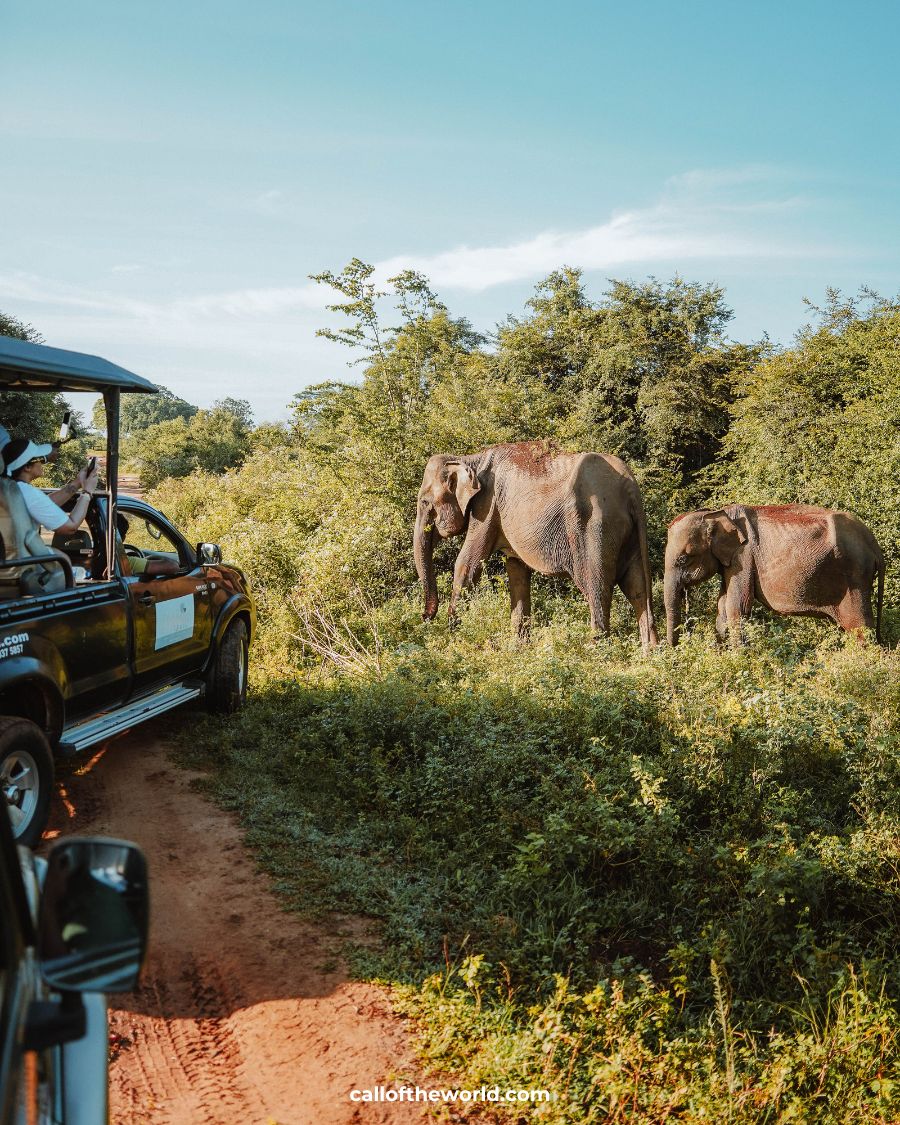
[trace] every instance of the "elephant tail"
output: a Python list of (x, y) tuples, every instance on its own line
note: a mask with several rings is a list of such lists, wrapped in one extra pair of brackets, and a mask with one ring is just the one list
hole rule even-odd
[(879, 560), (877, 573), (878, 577), (877, 596), (876, 623), (875, 636), (878, 643), (882, 642), (881, 632), (882, 610), (886, 566), (883, 554)]

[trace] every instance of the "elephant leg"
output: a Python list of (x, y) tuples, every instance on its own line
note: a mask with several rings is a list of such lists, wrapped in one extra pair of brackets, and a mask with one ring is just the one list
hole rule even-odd
[(476, 584), (480, 577), (484, 561), (494, 547), (483, 534), (475, 537), (467, 537), (455, 563), (453, 586), (448, 609), (448, 616), (451, 626), (455, 624), (457, 604), (462, 591)]
[(610, 610), (614, 583), (617, 571), (618, 544), (605, 539), (599, 511), (595, 511), (583, 525), (577, 513), (571, 513), (566, 530), (569, 541), (572, 545), (572, 577), (588, 604), (592, 636), (608, 636), (610, 629)]
[(512, 628), (520, 640), (525, 641), (529, 638), (531, 615), (531, 570), (520, 559), (506, 557), (506, 566), (509, 585)]
[(852, 634), (863, 644), (866, 640), (866, 629), (874, 629), (874, 619), (871, 603), (871, 592), (858, 589), (849, 589), (844, 597), (831, 614), (838, 625), (847, 632)]
[(610, 613), (613, 589), (611, 583), (606, 582), (602, 573), (598, 575), (586, 576), (579, 585), (588, 603), (592, 636), (608, 636), (610, 631)]
[(733, 580), (726, 583), (724, 592), (720, 597), (720, 605), (724, 597), (725, 622), (724, 637), (728, 638), (731, 647), (736, 649), (741, 647), (744, 642), (742, 627), (742, 620), (745, 615), (744, 606), (746, 601), (739, 582)]
[(717, 605), (716, 632), (719, 641), (724, 642), (728, 640), (729, 636), (729, 628), (727, 612), (727, 600), (724, 586), (719, 596)]
[(659, 642), (650, 604), (650, 593), (646, 588), (642, 559), (638, 556), (633, 558), (619, 582), (622, 592), (633, 608), (638, 621), (639, 633), (644, 654), (647, 655), (651, 649), (657, 647)]

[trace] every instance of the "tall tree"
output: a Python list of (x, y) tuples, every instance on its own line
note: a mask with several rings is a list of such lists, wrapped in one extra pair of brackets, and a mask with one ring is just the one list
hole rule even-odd
[[(120, 433), (123, 438), (127, 438), (153, 425), (179, 418), (190, 420), (199, 409), (161, 385), (157, 385), (158, 389), (156, 394), (127, 393), (122, 396), (120, 410)], [(94, 404), (92, 418), (94, 426), (98, 431), (105, 428), (105, 413), (102, 398)]]
[(123, 445), (124, 461), (139, 472), (143, 486), (156, 487), (163, 479), (183, 477), (197, 470), (217, 474), (241, 464), (251, 448), (252, 413), (248, 402), (229, 398), (216, 403), (210, 410), (196, 409), (187, 419), (181, 414), (134, 431)]
[(716, 457), (729, 422), (728, 409), (737, 372), (756, 361), (760, 348), (727, 343), (723, 332), (732, 315), (718, 286), (686, 282), (677, 276), (666, 285), (654, 279), (642, 284), (615, 280), (597, 305), (587, 300), (579, 270), (557, 270), (538, 286), (524, 319), (511, 318), (499, 329), (497, 361), (501, 370), (543, 404), (531, 413), (546, 415), (554, 435), (569, 444), (615, 452), (635, 462), (666, 468), (681, 485)]
[[(12, 436), (26, 436), (41, 440), (50, 440), (55, 438), (63, 413), (71, 407), (62, 395), (49, 393), (0, 392), (0, 422)], [(32, 343), (43, 343), (43, 338), (37, 329), (13, 316), (0, 312), (0, 334)]]
[[(446, 438), (435, 434), (436, 402), (441, 396), (441, 388), (462, 378), (483, 340), (464, 319), (453, 319), (423, 276), (408, 270), (390, 279), (385, 290), (373, 283), (373, 267), (354, 258), (338, 275), (328, 270), (312, 278), (332, 288), (345, 299), (327, 307), (344, 318), (337, 329), (321, 329), (318, 334), (353, 349), (357, 353), (349, 363), (363, 365), (362, 383), (357, 386), (333, 382), (311, 387), (294, 398), (294, 430), (306, 446), (316, 449), (341, 479), (353, 478), (364, 495), (377, 496), (405, 510), (413, 500), (421, 477), (423, 459), (437, 447), (432, 443)], [(389, 307), (400, 323), (387, 326), (382, 320)], [(472, 399), (477, 398), (477, 387), (472, 386)]]

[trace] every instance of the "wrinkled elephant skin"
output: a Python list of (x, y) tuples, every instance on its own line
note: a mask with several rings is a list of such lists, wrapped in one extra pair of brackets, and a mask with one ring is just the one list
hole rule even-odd
[[(874, 628), (879, 641), (885, 567), (884, 554), (870, 529), (851, 513), (804, 505), (731, 506), (716, 510), (698, 510), (678, 516), (669, 527), (665, 561), (665, 598), (668, 640), (675, 645), (681, 626), (681, 599), (688, 588), (719, 573), (721, 583), (716, 627), (719, 637), (740, 644), (741, 623), (756, 600), (778, 614), (823, 616), (861, 637), (863, 630)], [(878, 578), (877, 615), (873, 615), (872, 586)]]
[(644, 651), (658, 644), (653, 615), (645, 515), (639, 488), (627, 464), (613, 456), (596, 453), (562, 453), (539, 442), (494, 446), (470, 456), (434, 455), (427, 463), (419, 495), (414, 540), (415, 565), (425, 593), (424, 619), (434, 618), (439, 603), (432, 558), (435, 535), (446, 539), (466, 532), (456, 564), (449, 613), (453, 621), (460, 592), (478, 581), (484, 561), (496, 550), (505, 554), (510, 590), (512, 624), (521, 637), (528, 634), (531, 572), (570, 576), (587, 601), (594, 633), (608, 634), (612, 591), (617, 583), (636, 612)]

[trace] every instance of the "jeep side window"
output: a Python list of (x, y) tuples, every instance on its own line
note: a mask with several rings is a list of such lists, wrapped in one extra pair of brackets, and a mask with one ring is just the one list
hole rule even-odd
[[(127, 559), (147, 559), (166, 560), (179, 567), (185, 565), (186, 560), (182, 559), (178, 543), (171, 536), (167, 529), (151, 518), (140, 512), (120, 509), (118, 514), (119, 534), (122, 541), (122, 548)], [(135, 572), (135, 569), (129, 562), (129, 571)]]

